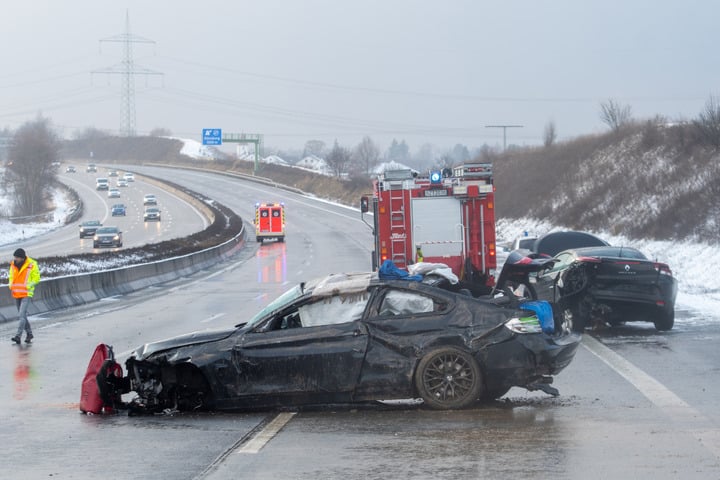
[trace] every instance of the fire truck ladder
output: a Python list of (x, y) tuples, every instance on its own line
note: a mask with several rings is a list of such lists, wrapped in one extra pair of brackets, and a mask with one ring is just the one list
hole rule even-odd
[(405, 190), (402, 181), (394, 181), (388, 185), (389, 190), (390, 208), (390, 246), (391, 260), (399, 267), (404, 268), (407, 263), (407, 254), (406, 242), (408, 233), (406, 213), (407, 211)]

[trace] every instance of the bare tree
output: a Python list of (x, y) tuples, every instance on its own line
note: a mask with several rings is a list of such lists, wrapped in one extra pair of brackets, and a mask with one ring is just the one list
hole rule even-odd
[(46, 195), (57, 175), (53, 164), (59, 157), (60, 142), (56, 134), (51, 130), (49, 119), (39, 118), (35, 121), (26, 123), (16, 131), (9, 153), (9, 182), (12, 186), (15, 215), (28, 216), (44, 211)]
[(309, 155), (313, 155), (318, 157), (322, 157), (325, 146), (325, 142), (320, 140), (308, 140), (305, 145), (303, 153), (303, 158)]
[(388, 150), (387, 155), (388, 160), (403, 163), (407, 163), (410, 158), (409, 148), (407, 144), (404, 139), (399, 143), (394, 138)]
[(88, 127), (83, 130), (78, 132), (74, 136), (74, 140), (95, 140), (102, 139), (110, 137), (109, 133), (99, 129), (92, 127)]
[(380, 152), (379, 148), (372, 140), (369, 136), (365, 136), (359, 144), (355, 148), (353, 158), (363, 168), (365, 174), (370, 174), (372, 168), (376, 166), (378, 162)]
[(333, 171), (338, 178), (344, 173), (346, 173), (347, 167), (350, 161), (351, 157), (350, 151), (338, 144), (336, 139), (333, 147), (325, 159), (328, 165)]
[(466, 162), (470, 159), (470, 154), (468, 148), (464, 145), (460, 144), (456, 144), (450, 154), (453, 163), (460, 164)]
[(701, 136), (716, 149), (720, 148), (720, 99), (715, 96), (711, 96), (706, 102), (704, 109), (700, 113), (697, 120), (694, 121), (694, 124), (700, 133)]
[(613, 99), (610, 99), (604, 102), (601, 102), (600, 106), (601, 108), (600, 119), (611, 128), (612, 131), (617, 132), (624, 126), (628, 124), (632, 119), (632, 108), (628, 105), (622, 105)]
[(149, 134), (150, 137), (168, 137), (172, 136), (172, 132), (169, 129), (161, 127), (157, 127), (153, 129), (152, 129)]
[(543, 139), (545, 147), (549, 147), (553, 145), (557, 138), (557, 132), (555, 123), (553, 120), (549, 120), (546, 124), (544, 130)]

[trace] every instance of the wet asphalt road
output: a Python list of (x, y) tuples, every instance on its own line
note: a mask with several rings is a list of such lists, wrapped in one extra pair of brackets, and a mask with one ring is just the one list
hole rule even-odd
[[(463, 411), (435, 412), (413, 403), (374, 404), (293, 411), (265, 411), (235, 414), (190, 414), (144, 417), (82, 415), (78, 410), (81, 379), (93, 349), (100, 342), (111, 343), (121, 361), (139, 344), (194, 330), (231, 325), (249, 316), (295, 281), (327, 273), (329, 263), (335, 271), (368, 269), (370, 231), (357, 220), (357, 214), (277, 192), (288, 205), (288, 242), (260, 246), (252, 242), (231, 262), (170, 284), (76, 308), (32, 318), (37, 342), (30, 347), (7, 345), (0, 349), (0, 443), (5, 465), (22, 466), (22, 478), (136, 478), (221, 479), (240, 478), (355, 479), (378, 478), (619, 478), (720, 478), (720, 352), (720, 318), (680, 308), (675, 329), (658, 334), (650, 324), (634, 324), (587, 334), (572, 364), (555, 379), (560, 397), (513, 388), (502, 400)], [(197, 174), (189, 177), (198, 191), (212, 186), (216, 198), (247, 217), (258, 194), (252, 186), (241, 189), (233, 182)], [(11, 337), (15, 324), (0, 324), (2, 339)], [(172, 181), (189, 181), (180, 172)]]

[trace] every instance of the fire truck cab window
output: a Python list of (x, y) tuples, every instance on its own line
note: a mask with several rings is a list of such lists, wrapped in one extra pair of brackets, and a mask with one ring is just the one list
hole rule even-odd
[(409, 315), (427, 313), (445, 310), (445, 304), (441, 303), (437, 303), (431, 298), (427, 296), (413, 292), (391, 290), (385, 296), (380, 307), (379, 312), (379, 316)]

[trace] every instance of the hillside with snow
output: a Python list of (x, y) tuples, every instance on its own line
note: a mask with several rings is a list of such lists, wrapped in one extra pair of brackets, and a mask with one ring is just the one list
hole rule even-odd
[(683, 240), (717, 243), (720, 238), (720, 151), (692, 137), (687, 125), (649, 125), (629, 127), (617, 133), (581, 138), (557, 145), (510, 151), (494, 159), (497, 212), (500, 217), (517, 218), (533, 218), (574, 229), (604, 231), (634, 239)]

